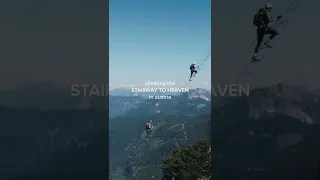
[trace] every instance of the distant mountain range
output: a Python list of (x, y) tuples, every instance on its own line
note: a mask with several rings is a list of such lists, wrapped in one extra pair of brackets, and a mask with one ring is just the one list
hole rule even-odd
[[(158, 113), (162, 112), (166, 114), (177, 114), (181, 113), (179, 107), (183, 107), (187, 104), (194, 106), (205, 106), (210, 105), (211, 97), (210, 92), (204, 89), (198, 89), (193, 89), (188, 92), (181, 95), (172, 96), (172, 99), (166, 100), (146, 99), (140, 96), (109, 96), (109, 109), (110, 117), (113, 117), (125, 115), (128, 116), (128, 115), (135, 116), (139, 115), (148, 114)], [(183, 113), (190, 113), (186, 109)]]
[[(320, 113), (319, 96), (304, 89), (283, 84), (255, 89), (250, 92), (250, 96), (212, 99), (209, 91), (202, 89), (194, 89), (180, 95), (172, 96), (172, 100), (160, 100), (148, 99), (138, 96), (109, 96), (109, 103), (106, 97), (74, 97), (70, 95), (68, 88), (46, 84), (40, 87), (33, 85), (20, 88), (10, 92), (6, 91), (0, 92), (0, 124), (0, 148), (0, 177), (5, 180), (14, 179), (48, 179), (54, 175), (59, 179), (84, 179), (88, 176), (107, 179), (107, 163), (110, 159), (113, 179), (130, 179), (134, 177), (140, 179), (162, 179), (161, 166), (163, 157), (172, 153), (175, 149), (193, 144), (197, 139), (211, 135), (214, 148), (213, 157), (214, 178), (232, 179), (239, 177), (250, 179), (286, 179), (295, 179), (312, 179), (320, 160), (320, 124)], [(144, 124), (152, 120), (155, 128), (150, 137), (145, 137)], [(108, 140), (110, 148), (109, 160), (106, 154)], [(212, 103), (218, 101), (220, 105)], [(109, 105), (109, 118), (107, 111)]]
[(249, 179), (316, 179), (320, 157), (319, 151), (320, 149), (320, 123), (319, 125), (320, 111), (319, 96), (311, 93), (301, 88), (279, 83), (278, 85), (256, 89), (251, 92), (249, 97), (240, 98), (236, 98), (224, 106), (212, 109), (213, 120), (212, 141), (215, 142), (214, 164), (214, 178), (231, 179), (238, 177)]
[[(113, 149), (111, 149), (111, 165), (114, 169), (112, 175), (118, 179), (128, 179), (132, 178), (143, 179), (161, 179), (161, 164), (163, 156), (171, 153), (175, 147), (186, 146), (193, 143), (197, 138), (205, 136), (208, 131), (212, 132), (212, 140), (214, 148), (213, 156), (214, 178), (229, 179), (239, 178), (254, 179), (283, 179), (287, 177), (291, 179), (311, 179), (315, 177), (320, 160), (319, 152), (320, 148), (320, 126), (319, 122), (320, 114), (319, 96), (301, 88), (283, 84), (251, 90), (250, 96), (225, 98), (219, 99), (222, 105), (213, 107), (208, 111), (196, 111), (198, 105), (205, 104), (205, 98), (199, 98), (207, 92), (198, 90), (181, 95), (178, 101), (163, 101), (163, 106), (157, 105), (163, 114), (158, 115), (150, 113), (156, 111), (152, 103), (148, 105), (143, 103), (144, 109), (149, 110), (147, 116), (141, 112), (136, 116), (117, 117), (110, 122), (114, 128), (110, 137)], [(142, 126), (149, 118), (153, 120), (157, 129), (150, 141), (144, 141)], [(116, 131), (121, 127), (131, 127), (126, 132)], [(188, 140), (183, 140), (184, 134), (187, 134)], [(183, 130), (182, 125), (191, 128)], [(206, 119), (212, 115), (212, 119)], [(175, 143), (178, 138), (178, 145)]]
[[(40, 89), (35, 86), (26, 87), (9, 92), (2, 92), (1, 100), (3, 104), (9, 104), (9, 106), (0, 106), (1, 134), (0, 143), (1, 149), (0, 178), (6, 180), (13, 179), (32, 179), (36, 178), (47, 179), (54, 177), (58, 179), (85, 179), (89, 174), (93, 177), (98, 177), (98, 179), (107, 178), (105, 172), (108, 166), (107, 142), (110, 140), (111, 145), (117, 147), (122, 147), (113, 142), (121, 143), (122, 136), (132, 138), (136, 134), (130, 134), (131, 130), (141, 133), (144, 129), (144, 120), (154, 116), (164, 116), (166, 112), (179, 115), (174, 108), (179, 108), (183, 101), (189, 102), (190, 109), (181, 108), (182, 112), (191, 115), (197, 112), (203, 111), (206, 106), (208, 107), (206, 111), (210, 112), (210, 103), (206, 98), (200, 99), (196, 97), (203, 92), (200, 90), (192, 90), (188, 95), (174, 97), (175, 101), (166, 100), (158, 101), (148, 100), (138, 96), (125, 97), (115, 96), (110, 96), (110, 111), (117, 119), (113, 119), (109, 122), (116, 122), (110, 124), (110, 132), (107, 128), (108, 120), (107, 111), (99, 109), (104, 106), (98, 103), (107, 100), (102, 98), (100, 100), (93, 98), (88, 101), (83, 101), (84, 98), (69, 97), (68, 90), (60, 87), (53, 87), (46, 84), (45, 88)], [(118, 127), (118, 119), (121, 126), (121, 118), (132, 118), (133, 121), (128, 122), (122, 127)], [(123, 154), (113, 156), (123, 158)], [(156, 111), (154, 107), (158, 107), (161, 111)], [(108, 132), (111, 139), (107, 140)], [(198, 107), (196, 103), (201, 103), (202, 105)], [(57, 102), (51, 105), (50, 102)], [(120, 133), (120, 136), (114, 135)], [(70, 102), (65, 104), (62, 102)]]
[[(76, 97), (71, 95), (71, 87), (63, 86), (52, 83), (44, 82), (46, 83), (41, 83), (25, 85), (10, 91), (0, 91), (0, 105), (4, 105), (9, 107), (24, 108), (33, 108), (46, 111), (51, 110), (63, 110), (82, 109), (86, 109), (90, 108), (105, 111), (109, 110), (109, 114), (111, 118), (114, 117), (124, 115), (129, 111), (135, 108), (142, 102), (146, 101), (145, 103), (154, 102), (156, 101), (147, 101), (148, 94), (145, 93), (133, 94), (130, 89), (126, 88), (120, 88), (112, 90), (109, 97), (104, 96), (100, 97), (96, 96), (80, 96)], [(190, 93), (188, 94), (189, 98), (200, 96), (203, 98), (208, 100), (211, 99), (209, 91), (202, 89), (198, 89), (196, 90), (190, 90)], [(178, 93), (171, 93), (174, 99), (180, 94)], [(162, 93), (153, 93), (153, 95), (165, 95)], [(107, 108), (109, 104), (109, 109)]]

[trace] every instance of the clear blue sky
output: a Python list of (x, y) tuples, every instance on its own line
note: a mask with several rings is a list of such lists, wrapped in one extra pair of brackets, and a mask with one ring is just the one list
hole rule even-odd
[[(111, 88), (128, 85), (140, 86), (146, 81), (175, 81), (179, 86), (187, 82), (189, 74), (189, 65), (194, 62), (200, 63), (200, 59), (207, 55), (211, 48), (211, 0), (110, 0), (110, 40), (109, 45), (110, 73), (110, 84)], [(204, 87), (206, 83), (210, 83), (211, 73), (211, 64), (209, 60), (205, 65), (204, 69), (199, 74), (196, 81), (192, 82), (193, 86)]]

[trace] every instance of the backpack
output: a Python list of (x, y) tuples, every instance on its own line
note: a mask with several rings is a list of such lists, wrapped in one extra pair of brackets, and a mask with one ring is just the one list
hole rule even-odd
[(190, 70), (193, 70), (193, 65), (194, 64), (190, 65)]
[(260, 17), (260, 13), (258, 11), (258, 13), (254, 15), (253, 22), (253, 23), (256, 27), (260, 27), (261, 23)]

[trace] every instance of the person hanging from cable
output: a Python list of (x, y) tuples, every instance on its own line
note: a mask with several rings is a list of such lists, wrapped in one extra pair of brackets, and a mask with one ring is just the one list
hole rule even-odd
[[(272, 48), (271, 44), (270, 46), (271, 40), (276, 36), (280, 34), (274, 29), (270, 26), (270, 23), (274, 21), (274, 20), (270, 14), (271, 14), (272, 10), (272, 4), (269, 2), (267, 2), (264, 8), (260, 8), (256, 14), (255, 13), (253, 23), (257, 28), (257, 32), (256, 30), (257, 36), (257, 43), (254, 51), (253, 60), (257, 60), (256, 57), (259, 50), (264, 37), (266, 34), (270, 34), (269, 38), (265, 41), (264, 45), (265, 45), (270, 48)], [(280, 15), (275, 19), (280, 20), (282, 16)]]
[(145, 130), (146, 128), (146, 130), (148, 136), (151, 132), (151, 130), (153, 127), (152, 123), (151, 125), (152, 121), (151, 119), (150, 122), (146, 123)]
[(192, 76), (194, 76), (194, 78), (197, 73), (196, 66), (196, 62), (194, 62), (194, 63), (190, 65), (190, 69), (191, 73), (189, 80), (190, 82), (192, 79), (191, 80)]

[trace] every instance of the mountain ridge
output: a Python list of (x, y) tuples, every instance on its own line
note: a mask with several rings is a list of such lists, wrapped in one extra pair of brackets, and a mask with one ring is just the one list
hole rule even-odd
[[(212, 139), (216, 148), (213, 154), (214, 162), (214, 177), (219, 178), (232, 179), (237, 176), (249, 179), (265, 178), (282, 179), (286, 178), (293, 179), (300, 179), (315, 178), (316, 168), (320, 159), (318, 152), (320, 146), (320, 142), (316, 137), (320, 137), (319, 110), (318, 112), (319, 105), (313, 100), (319, 97), (301, 88), (285, 84), (276, 84), (278, 85), (259, 88), (251, 91), (249, 97), (243, 97), (234, 99), (223, 106), (217, 107), (212, 109), (213, 120)], [(232, 175), (228, 174), (231, 171), (235, 173)], [(303, 170), (306, 166), (310, 170)], [(302, 177), (303, 172), (307, 173)]]
[[(131, 107), (112, 118), (107, 116), (107, 111), (102, 111), (94, 107), (44, 111), (36, 108), (17, 108), (0, 106), (1, 126), (1, 137), (0, 144), (3, 148), (1, 153), (7, 155), (2, 157), (0, 175), (6, 179), (25, 175), (36, 176), (33, 172), (40, 172), (46, 174), (57, 172), (65, 173), (74, 172), (78, 174), (91, 171), (97, 173), (106, 171), (107, 167), (106, 142), (110, 142), (110, 165), (114, 179), (129, 178), (133, 177), (160, 179), (162, 175), (161, 169), (162, 157), (169, 155), (176, 149), (191, 145), (199, 138), (212, 134), (212, 140), (215, 144), (213, 166), (215, 177), (221, 177), (230, 176), (230, 171), (249, 179), (252, 175), (264, 177), (276, 176), (281, 171), (285, 177), (301, 176), (299, 171), (294, 170), (308, 167), (311, 173), (319, 161), (320, 142), (318, 138), (320, 135), (318, 95), (313, 94), (303, 89), (284, 84), (276, 85), (252, 90), (249, 97), (225, 98), (228, 102), (218, 106), (210, 106), (214, 99), (208, 101), (197, 94), (208, 96), (211, 92), (192, 91), (188, 94), (183, 94), (170, 100), (146, 100), (141, 97), (115, 97), (125, 99), (114, 104), (114, 109), (122, 107)], [(145, 122), (149, 122), (151, 119), (156, 128), (151, 137), (147, 141), (144, 129)], [(137, 103), (136, 108), (124, 103), (129, 99), (142, 101)], [(107, 117), (111, 121), (107, 130)]]

